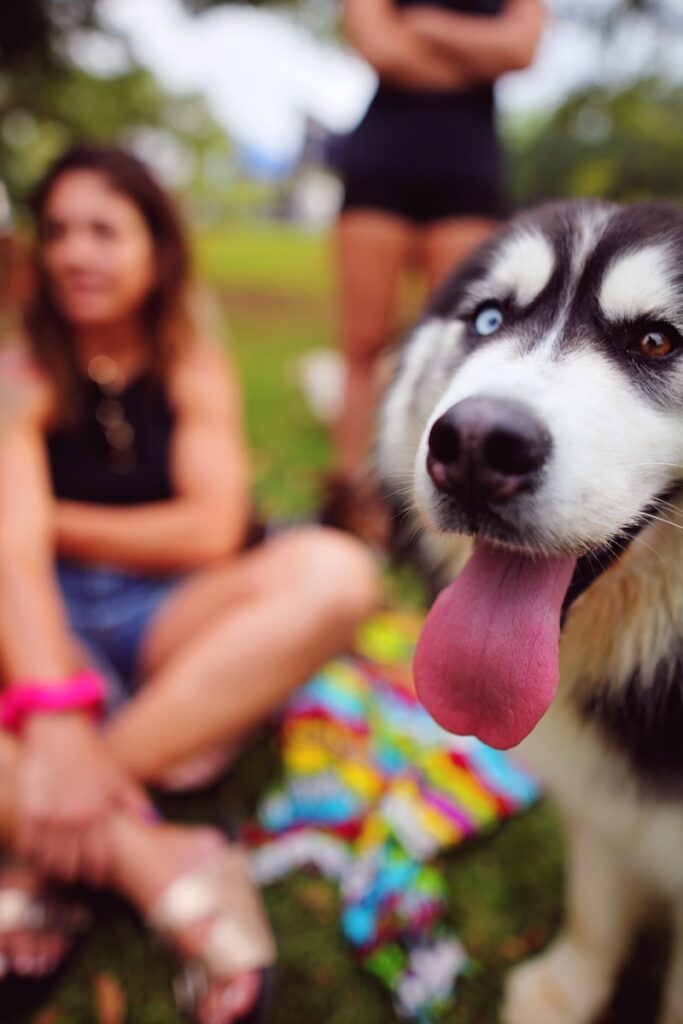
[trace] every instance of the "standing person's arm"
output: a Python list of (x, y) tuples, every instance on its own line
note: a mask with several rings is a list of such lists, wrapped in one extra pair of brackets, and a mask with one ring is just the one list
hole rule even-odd
[(472, 75), (464, 61), (436, 45), (412, 27), (391, 0), (344, 0), (344, 23), (348, 38), (361, 55), (370, 63), (382, 79), (395, 85), (417, 90), (441, 90), (465, 87), (472, 83)]
[(422, 6), (405, 11), (403, 16), (407, 24), (427, 43), (431, 43), (442, 55), (447, 54), (459, 60), (470, 73), (479, 80), (491, 81), (504, 73), (522, 69), (530, 64), (539, 42), (545, 21), (545, 13), (540, 0), (507, 0), (500, 14), (491, 16), (473, 16), (450, 11), (436, 6)]

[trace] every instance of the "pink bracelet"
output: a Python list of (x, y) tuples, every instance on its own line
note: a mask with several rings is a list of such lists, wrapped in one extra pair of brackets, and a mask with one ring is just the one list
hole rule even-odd
[(0, 727), (15, 733), (21, 732), (27, 718), (37, 713), (50, 713), (74, 711), (86, 711), (97, 718), (103, 713), (105, 702), (105, 684), (103, 679), (96, 671), (86, 670), (69, 677), (60, 687), (53, 687), (37, 682), (28, 681), (13, 685), (0, 694)]

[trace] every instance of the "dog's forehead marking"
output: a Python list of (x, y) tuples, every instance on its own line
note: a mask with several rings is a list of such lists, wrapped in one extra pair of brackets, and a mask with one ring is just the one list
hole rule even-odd
[(555, 254), (551, 243), (542, 232), (526, 228), (505, 241), (495, 257), (489, 280), (498, 289), (511, 292), (520, 306), (529, 306), (547, 285), (555, 267)]
[(571, 244), (571, 265), (574, 276), (580, 274), (582, 268), (599, 241), (613, 216), (615, 212), (610, 208), (591, 208), (580, 210), (573, 226)]
[(617, 257), (606, 270), (598, 294), (601, 310), (607, 319), (614, 322), (636, 319), (643, 316), (666, 316), (672, 304), (671, 267), (671, 253), (665, 244), (651, 244)]

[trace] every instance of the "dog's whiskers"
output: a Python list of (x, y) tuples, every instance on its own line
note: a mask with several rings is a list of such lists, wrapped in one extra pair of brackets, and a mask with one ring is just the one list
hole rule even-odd
[(404, 485), (397, 485), (388, 490), (383, 490), (382, 495), (383, 499), (388, 502), (397, 501), (400, 503), (401, 507), (408, 511), (413, 508), (413, 500), (414, 494), (412, 484), (409, 483)]
[(683, 525), (674, 522), (667, 518), (651, 512), (645, 512), (640, 514), (640, 518), (639, 521), (647, 523), (660, 523), (663, 525), (671, 527), (678, 530), (683, 530)]

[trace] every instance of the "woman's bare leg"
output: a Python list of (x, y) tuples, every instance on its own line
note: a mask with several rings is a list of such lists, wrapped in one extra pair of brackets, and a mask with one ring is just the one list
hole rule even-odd
[[(132, 903), (145, 916), (167, 886), (180, 875), (197, 867), (220, 853), (225, 845), (225, 838), (213, 829), (160, 823), (151, 824), (124, 813), (113, 812), (109, 820), (112, 855), (107, 883)], [(0, 731), (0, 844), (12, 851), (18, 840), (18, 822), (15, 779), (19, 750), (17, 741)], [(227, 1023), (247, 1011), (257, 995), (259, 980), (254, 971), (247, 971), (213, 988), (202, 1004), (200, 1020), (210, 1020), (216, 1007), (231, 1006), (232, 1012), (222, 1013), (215, 1018)], [(174, 936), (174, 941), (181, 953), (189, 957), (200, 955), (207, 925), (199, 923), (185, 928)], [(35, 963), (36, 949), (35, 943), (27, 948), (29, 957)], [(46, 957), (45, 947), (38, 946), (38, 957)], [(49, 957), (55, 960), (55, 950), (49, 949)]]
[(341, 217), (336, 231), (336, 245), (338, 272), (340, 336), (346, 367), (345, 386), (341, 412), (335, 431), (334, 469), (343, 477), (352, 477), (360, 469), (366, 456), (377, 400), (377, 359), (394, 331), (400, 277), (410, 258), (416, 239), (415, 230), (409, 222), (397, 216), (370, 210), (345, 212)]
[(377, 577), (369, 555), (357, 541), (334, 531), (315, 528), (298, 530), (267, 543), (230, 564), (190, 581), (162, 607), (151, 626), (143, 658), (148, 671), (147, 685), (119, 714), (110, 727), (107, 743), (117, 760), (140, 781), (160, 780), (167, 770), (218, 742), (231, 746), (262, 721), (294, 687), (307, 679), (326, 659), (344, 649), (356, 628), (372, 610), (378, 599)]
[(420, 238), (420, 246), (421, 258), (427, 274), (428, 286), (431, 292), (437, 289), (459, 263), (466, 258), (475, 247), (486, 239), (498, 227), (498, 222), (490, 218), (476, 217), (464, 217), (436, 222), (421, 229)]

